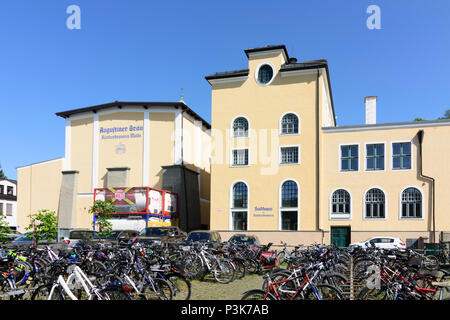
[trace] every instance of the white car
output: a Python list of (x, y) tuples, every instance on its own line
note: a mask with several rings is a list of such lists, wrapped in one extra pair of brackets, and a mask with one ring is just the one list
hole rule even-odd
[(358, 243), (354, 243), (349, 245), (350, 248), (355, 247), (369, 248), (375, 245), (375, 247), (383, 249), (406, 249), (406, 245), (405, 242), (398, 238), (390, 237), (374, 237), (364, 242)]

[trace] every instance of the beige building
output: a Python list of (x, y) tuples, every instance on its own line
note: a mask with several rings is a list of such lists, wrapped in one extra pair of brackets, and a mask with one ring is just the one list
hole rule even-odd
[(450, 199), (443, 194), (450, 188), (450, 120), (445, 120), (381, 124), (376, 123), (376, 97), (370, 96), (365, 98), (366, 120), (365, 125), (338, 127), (335, 120), (331, 84), (326, 60), (302, 61), (289, 57), (284, 45), (244, 50), (248, 58), (248, 68), (214, 74), (206, 77), (212, 88), (211, 228), (222, 231), (225, 237), (244, 230), (259, 235), (262, 241), (286, 241), (290, 243), (336, 243), (341, 245), (364, 240), (372, 236), (397, 236), (403, 239), (413, 239), (423, 236), (432, 240), (440, 231), (450, 231)]
[[(58, 214), (61, 228), (92, 228), (93, 217), (88, 211), (94, 200), (94, 193), (97, 188), (138, 187), (148, 187), (172, 191), (178, 195), (178, 223), (183, 229), (204, 228), (209, 227), (210, 169), (209, 157), (210, 141), (210, 125), (182, 102), (116, 102), (56, 113), (66, 121), (65, 132), (65, 157), (17, 168), (19, 185), (18, 198), (19, 223), (21, 231), (28, 223), (28, 215), (42, 209), (55, 210)], [(117, 228), (143, 228), (156, 220), (146, 217), (126, 221), (127, 215), (121, 215), (115, 223)]]

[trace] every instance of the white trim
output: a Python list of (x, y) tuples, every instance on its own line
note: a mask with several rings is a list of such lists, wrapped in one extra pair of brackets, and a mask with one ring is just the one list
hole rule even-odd
[[(283, 166), (290, 165), (297, 165), (301, 163), (301, 151), (300, 144), (295, 144), (297, 145), (283, 145), (279, 146), (279, 165)], [(297, 147), (298, 151), (298, 160), (295, 164), (294, 162), (290, 163), (282, 163), (282, 155), (281, 148), (288, 148), (291, 147)]]
[[(360, 142), (356, 143), (348, 142), (350, 143), (346, 143), (340, 144), (338, 146), (338, 163), (339, 173), (351, 173), (360, 172), (361, 165), (360, 164), (360, 158), (361, 160), (360, 151)], [(352, 146), (357, 144), (358, 148), (358, 170), (349, 170), (343, 171), (341, 166), (342, 164), (341, 158), (342, 158), (341, 146)]]
[(126, 104), (119, 108), (116, 106), (111, 106), (104, 109), (98, 110), (93, 113), (93, 111), (88, 111), (77, 113), (67, 117), (72, 120), (77, 120), (81, 119), (94, 117), (96, 115), (105, 115), (120, 112), (143, 112), (147, 111), (154, 112), (176, 112), (177, 110), (175, 106), (148, 107), (148, 109), (144, 109), (145, 103), (141, 107), (131, 106), (127, 106)]
[[(425, 210), (424, 212), (425, 204), (425, 198), (424, 193), (420, 187), (411, 185), (403, 188), (400, 192), (398, 202), (399, 200), (399, 210), (398, 214), (399, 220), (405, 220), (403, 221), (413, 220), (417, 220), (416, 221), (425, 219)], [(421, 213), (422, 217), (419, 218), (415, 217), (402, 217), (402, 195), (404, 191), (409, 188), (414, 188), (418, 190), (421, 194)]]
[[(245, 167), (249, 167), (251, 162), (250, 159), (250, 151), (248, 147), (242, 147), (240, 148), (231, 148), (230, 161), (229, 165), (233, 168)], [(245, 165), (234, 165), (233, 163), (234, 157), (232, 152), (236, 150), (248, 150), (248, 163)]]
[[(247, 116), (241, 115), (237, 115), (239, 116), (234, 117), (231, 122), (230, 125), (230, 138), (234, 139), (245, 138), (250, 138), (250, 122)], [(242, 137), (238, 137), (234, 136), (234, 121), (239, 118), (243, 118), (247, 120), (248, 124), (248, 129), (247, 136)]]
[(271, 50), (263, 51), (251, 52), (247, 52), (247, 54), (249, 58), (256, 57), (264, 56), (273, 54), (277, 54), (281, 52), (283, 55), (284, 62), (288, 62), (287, 59), (285, 52), (283, 49), (273, 49)]
[(65, 126), (65, 158), (64, 169), (66, 170), (70, 170), (71, 164), (71, 119), (67, 118), (66, 117)]
[(241, 82), (247, 81), (250, 78), (247, 76), (241, 76), (237, 77), (233, 77), (217, 79), (209, 79), (208, 82), (213, 85), (218, 84), (226, 83)]
[[(351, 193), (348, 189), (340, 187), (335, 189), (330, 193), (329, 200), (329, 220), (352, 220), (353, 207), (352, 202), (353, 204), (353, 198)], [(348, 214), (341, 214), (333, 213), (332, 206), (333, 202), (332, 204), (333, 195), (337, 190), (342, 190), (346, 191), (349, 194), (350, 198), (350, 213)]]
[[(282, 136), (291, 136), (300, 135), (301, 133), (301, 119), (299, 115), (295, 112), (293, 111), (289, 111), (282, 114), (279, 120), (279, 135)], [(296, 133), (282, 133), (282, 120), (284, 116), (288, 115), (289, 114), (293, 114), (297, 117), (298, 121), (298, 132)]]
[[(391, 141), (390, 143), (391, 147), (390, 152), (390, 160), (391, 164), (390, 166), (390, 170), (396, 172), (404, 172), (412, 171), (414, 167), (414, 163), (413, 159), (414, 159), (413, 147), (414, 145), (413, 140), (399, 140), (397, 141)], [(394, 169), (393, 166), (393, 144), (395, 143), (410, 143), (410, 147), (411, 153), (410, 158), (411, 168), (409, 169)]]
[(99, 158), (98, 160), (99, 154), (99, 115), (100, 114), (96, 113), (93, 118), (93, 130), (92, 161), (92, 192), (94, 192), (94, 189), (97, 188), (98, 184), (98, 168)]
[(143, 159), (142, 180), (142, 186), (149, 186), (149, 172), (150, 150), (150, 113), (147, 109), (145, 112), (144, 110), (144, 119), (143, 146)]
[(174, 136), (174, 164), (177, 165), (181, 165), (183, 160), (182, 157), (182, 136), (183, 124), (182, 126), (183, 118), (183, 113), (181, 110), (177, 109), (175, 115)]
[[(278, 231), (294, 231), (292, 230), (282, 230), (282, 226), (281, 211), (297, 211), (297, 230), (295, 231), (300, 231), (300, 206), (301, 208), (300, 199), (300, 189), (299, 184), (297, 180), (292, 178), (287, 178), (282, 181), (279, 185), (278, 204)], [(282, 207), (282, 188), (283, 184), (288, 181), (292, 181), (296, 183), (297, 187), (297, 207), (293, 208), (294, 207), (285, 207), (287, 208)]]
[(337, 127), (323, 127), (322, 130), (325, 133), (343, 132), (358, 131), (382, 130), (393, 129), (414, 128), (431, 127), (446, 126), (450, 126), (450, 121), (445, 121), (437, 122), (440, 120), (431, 120), (429, 121), (418, 121), (413, 123), (411, 122), (386, 124), (364, 125), (359, 126)]
[(95, 195), (92, 193), (78, 193), (77, 196), (79, 198), (87, 198), (92, 197)]
[(281, 72), (281, 77), (301, 76), (304, 75), (313, 75), (317, 74), (317, 69), (312, 69), (314, 70), (308, 69), (305, 70), (299, 70), (285, 71)]
[[(264, 87), (268, 86), (269, 85), (273, 82), (277, 75), (277, 72), (273, 64), (272, 63), (267, 61), (268, 62), (263, 62), (259, 64), (255, 70), (254, 76), (255, 81), (259, 86)], [(260, 68), (265, 65), (269, 65), (272, 69), (273, 73), (271, 80), (268, 83), (264, 84), (260, 83), (258, 80), (258, 73)]]
[[(243, 212), (246, 211), (247, 215), (247, 231), (251, 230), (250, 227), (250, 196), (250, 189), (246, 181), (241, 180), (237, 180), (233, 182), (232, 182), (230, 187), (229, 200), (229, 231), (236, 231), (238, 230), (233, 230), (233, 217), (232, 213), (235, 211), (239, 211)], [(246, 185), (247, 189), (247, 208), (233, 208), (233, 190), (235, 185), (240, 182), (244, 183)]]
[[(372, 186), (365, 190), (365, 191), (363, 195), (362, 204), (363, 202), (363, 220), (368, 221), (380, 221), (387, 220), (388, 214), (388, 197), (386, 191), (382, 188), (378, 186)], [(385, 201), (384, 206), (384, 218), (374, 217), (367, 217), (366, 214), (366, 196), (368, 191), (372, 190), (373, 189), (378, 189), (382, 191), (383, 192)]]
[[(387, 156), (386, 158), (387, 151), (386, 144), (388, 143), (384, 141), (385, 142), (365, 142), (364, 145), (364, 172), (383, 172), (387, 170), (386, 167), (386, 162)], [(376, 169), (378, 170), (367, 170), (367, 145), (375, 145), (377, 144), (383, 144), (384, 146), (384, 169), (382, 170)]]

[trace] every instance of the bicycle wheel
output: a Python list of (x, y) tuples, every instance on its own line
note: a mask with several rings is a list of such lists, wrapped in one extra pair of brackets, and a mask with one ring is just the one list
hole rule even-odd
[(184, 277), (178, 274), (170, 274), (166, 276), (167, 280), (171, 283), (173, 290), (173, 300), (189, 300), (191, 295), (191, 284), (189, 280), (188, 280)]
[(230, 282), (234, 279), (235, 275), (235, 269), (233, 265), (230, 261), (219, 259), (221, 260), (217, 260), (211, 270), (216, 281), (223, 284), (226, 284)]
[(236, 277), (237, 279), (241, 279), (244, 278), (247, 272), (247, 267), (244, 260), (240, 259), (234, 259), (233, 262), (236, 267)]
[(53, 286), (53, 284), (47, 284), (39, 287), (35, 289), (30, 299), (31, 300), (70, 300), (70, 298), (66, 298), (66, 296), (62, 293), (63, 289), (59, 286), (55, 287), (55, 288), (51, 297), (49, 297), (51, 291)]
[(428, 270), (437, 270), (439, 267), (439, 262), (438, 258), (433, 255), (427, 255), (429, 256), (425, 256), (423, 262), (423, 266)]
[[(119, 286), (108, 286), (100, 290), (100, 294), (102, 298), (102, 300), (131, 300), (131, 297), (129, 293)], [(93, 300), (99, 300), (97, 296), (95, 294)]]
[(142, 289), (140, 296), (146, 300), (173, 300), (173, 289), (169, 281), (159, 278), (153, 280), (153, 284), (147, 282)]
[(314, 289), (310, 290), (305, 296), (305, 300), (343, 300), (343, 298), (342, 294), (340, 290), (333, 286), (325, 284), (321, 284), (317, 285), (314, 285)]
[(270, 292), (268, 293), (262, 290), (254, 289), (256, 290), (251, 290), (244, 293), (241, 299), (242, 300), (276, 300), (276, 299)]

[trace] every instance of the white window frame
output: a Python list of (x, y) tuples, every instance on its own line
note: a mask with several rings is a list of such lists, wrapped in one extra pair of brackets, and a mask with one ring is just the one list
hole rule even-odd
[[(387, 153), (386, 142), (367, 142), (365, 143), (364, 144), (364, 171), (367, 172), (384, 172), (387, 170), (386, 165)], [(384, 146), (384, 169), (382, 170), (368, 170), (367, 167), (367, 146), (370, 145), (375, 145), (377, 144), (383, 144)]]
[[(338, 164), (339, 172), (342, 173), (355, 173), (360, 172), (361, 168), (361, 154), (360, 143), (354, 143), (351, 142), (347, 143), (343, 143), (338, 145)], [(341, 147), (344, 146), (352, 146), (354, 145), (358, 146), (358, 170), (347, 170), (343, 171), (342, 168), (342, 161), (341, 163), (342, 156), (342, 152)]]
[[(371, 186), (365, 190), (362, 201), (363, 203), (363, 220), (370, 221), (380, 221), (387, 220), (388, 216), (388, 199), (386, 191), (382, 188), (378, 186)], [(384, 194), (385, 201), (384, 208), (384, 213), (385, 217), (384, 218), (374, 217), (367, 217), (366, 214), (366, 198), (367, 192), (371, 190), (372, 189), (377, 189), (381, 190)]]
[[(279, 165), (285, 166), (286, 165), (297, 165), (301, 163), (301, 151), (300, 144), (296, 144), (298, 145), (285, 145), (279, 146)], [(295, 162), (287, 163), (282, 163), (282, 148), (293, 148), (291, 147), (296, 147), (298, 150), (298, 161), (294, 163)]]
[[(281, 115), (280, 119), (279, 120), (279, 135), (282, 136), (291, 136), (300, 135), (301, 131), (301, 120), (299, 116), (296, 112), (290, 111), (288, 111)], [(282, 121), (284, 117), (285, 116), (289, 114), (293, 114), (297, 117), (298, 121), (298, 132), (296, 133), (283, 133), (282, 130)]]
[[(300, 209), (301, 205), (300, 196), (300, 186), (297, 180), (292, 178), (289, 178), (282, 180), (279, 186), (278, 205), (278, 231), (300, 231)], [(283, 184), (288, 181), (292, 181), (296, 183), (297, 185), (297, 207), (282, 207), (282, 188)], [(282, 227), (282, 211), (296, 211), (297, 213), (297, 230), (283, 230)]]
[[(352, 220), (353, 208), (353, 198), (351, 193), (348, 189), (340, 187), (335, 189), (330, 193), (329, 204), (329, 214), (330, 220)], [(337, 214), (333, 213), (332, 207), (333, 203), (333, 201), (332, 203), (333, 195), (337, 190), (342, 190), (347, 191), (350, 197), (350, 214)]]
[[(276, 77), (277, 73), (276, 69), (272, 63), (267, 61), (259, 64), (255, 70), (254, 78), (256, 83), (260, 86), (263, 87), (265, 87), (269, 85), (273, 82)], [(259, 70), (263, 65), (268, 65), (272, 68), (273, 72), (272, 78), (267, 84), (263, 84), (258, 81), (258, 76)]]
[[(230, 127), (230, 137), (234, 139), (241, 139), (250, 138), (250, 123), (249, 118), (243, 115), (239, 115), (235, 117), (234, 117), (231, 122)], [(248, 126), (247, 136), (239, 137), (235, 136), (234, 133), (234, 123), (237, 118), (244, 118), (247, 120)]]
[[(244, 147), (242, 148), (233, 148), (231, 149), (230, 160), (230, 167), (234, 168), (245, 167), (249, 167), (250, 165), (250, 151), (248, 147)], [(248, 162), (247, 164), (237, 165), (234, 164), (234, 151), (238, 151), (241, 150), (247, 150), (248, 154)]]
[[(412, 171), (414, 168), (414, 155), (413, 148), (414, 144), (412, 140), (400, 140), (398, 141), (391, 141), (391, 150), (390, 159), (391, 163), (390, 167), (391, 171), (398, 172), (405, 172)], [(410, 143), (411, 147), (411, 168), (409, 169), (394, 169), (393, 166), (393, 144), (395, 144), (396, 143)]]
[[(249, 215), (250, 209), (249, 211), (250, 205), (250, 190), (249, 186), (247, 182), (243, 180), (237, 180), (232, 183), (230, 187), (229, 198), (229, 231), (235, 231), (233, 228), (233, 212), (246, 212), (247, 216), (247, 228), (246, 232), (250, 230), (250, 213)], [(238, 183), (243, 183), (246, 185), (247, 189), (247, 208), (233, 208), (234, 196), (233, 192), (234, 186)]]
[[(424, 209), (426, 208), (425, 203), (425, 198), (423, 190), (420, 187), (411, 185), (407, 186), (400, 191), (399, 198), (399, 210), (398, 215), (400, 220), (408, 221), (411, 220), (424, 220), (425, 218), (425, 213)], [(404, 191), (409, 188), (414, 188), (418, 190), (421, 194), (422, 203), (421, 204), (421, 209), (422, 217), (419, 218), (415, 217), (402, 217), (402, 195)]]

